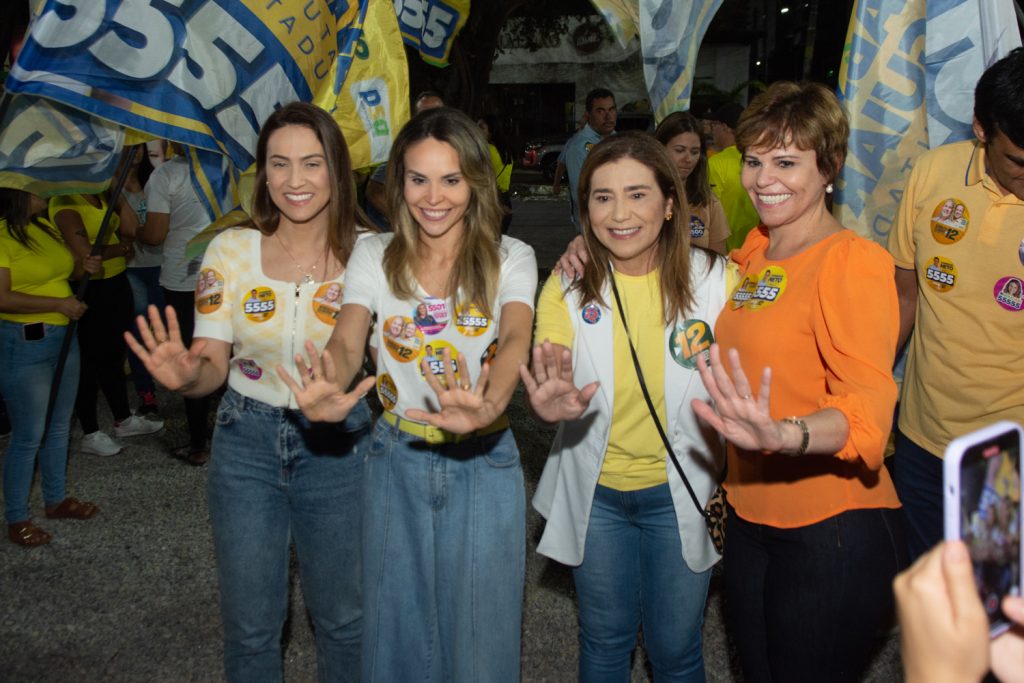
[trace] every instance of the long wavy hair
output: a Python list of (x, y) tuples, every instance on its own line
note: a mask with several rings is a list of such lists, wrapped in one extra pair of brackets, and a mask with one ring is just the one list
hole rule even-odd
[(470, 188), (470, 198), (463, 220), (463, 232), (457, 256), (450, 272), (446, 288), (446, 296), (475, 304), (488, 316), (492, 315), (491, 306), (496, 297), (501, 259), (499, 246), (502, 211), (486, 140), (475, 122), (459, 110), (443, 107), (423, 111), (412, 118), (402, 129), (396, 138), (388, 161), (385, 193), (395, 235), (384, 252), (383, 267), (392, 293), (399, 299), (413, 299), (416, 287), (414, 273), (417, 256), (419, 226), (405, 202), (404, 189), (406, 171), (405, 156), (413, 145), (427, 139), (433, 139), (450, 145), (458, 155), (461, 175)]
[(332, 188), (327, 207), (328, 215), (327, 243), (333, 255), (342, 266), (346, 266), (355, 244), (357, 231), (371, 225), (358, 206), (351, 161), (344, 138), (336, 122), (322, 109), (309, 103), (293, 102), (277, 110), (268, 117), (260, 130), (256, 153), (257, 172), (252, 202), (251, 218), (253, 226), (265, 235), (273, 235), (279, 226), (281, 211), (273, 202), (268, 188), (266, 171), (268, 142), (274, 132), (287, 126), (303, 126), (313, 131), (324, 150), (329, 181)]
[[(693, 289), (691, 285), (691, 249), (701, 249), (691, 245), (688, 223), (689, 208), (685, 192), (673, 163), (663, 145), (647, 133), (630, 131), (606, 138), (594, 146), (586, 158), (580, 174), (578, 197), (583, 238), (591, 256), (584, 268), (583, 274), (570, 288), (578, 293), (583, 305), (594, 302), (607, 306), (602, 294), (608, 272), (607, 265), (611, 259), (610, 251), (597, 239), (590, 220), (588, 199), (593, 175), (602, 166), (624, 159), (633, 159), (652, 171), (657, 185), (665, 197), (673, 200), (672, 216), (664, 221), (658, 240), (656, 267), (660, 269), (660, 288), (663, 299), (663, 317), (667, 325), (689, 310), (693, 303)], [(717, 255), (702, 249), (707, 254), (709, 263), (713, 264)]]
[(685, 179), (684, 184), (687, 199), (692, 206), (699, 207), (705, 207), (709, 202), (711, 190), (710, 186), (706, 142), (699, 122), (690, 112), (673, 112), (663, 119), (655, 131), (655, 137), (663, 146), (667, 146), (670, 141), (679, 135), (686, 133), (692, 133), (696, 135), (700, 145), (700, 157), (690, 175)]
[(28, 230), (30, 225), (37, 227), (62, 242), (61, 234), (51, 225), (42, 219), (45, 211), (33, 213), (32, 208), (32, 195), (25, 191), (9, 188), (0, 188), (0, 217), (12, 238), (27, 248), (34, 249), (35, 242)]

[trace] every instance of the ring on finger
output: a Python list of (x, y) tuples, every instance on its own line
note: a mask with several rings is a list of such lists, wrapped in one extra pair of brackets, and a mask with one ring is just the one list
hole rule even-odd
[(461, 388), (465, 391), (469, 391), (471, 388), (471, 387), (470, 383), (466, 382), (468, 383), (464, 383)]
[(744, 394), (739, 397), (743, 400), (752, 400), (753, 398), (752, 394)]

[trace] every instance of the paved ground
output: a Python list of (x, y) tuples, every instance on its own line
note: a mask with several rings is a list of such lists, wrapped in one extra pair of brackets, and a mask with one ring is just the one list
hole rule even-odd
[[(99, 503), (103, 512), (88, 522), (42, 520), (42, 505), (37, 484), (30, 504), (38, 522), (56, 537), (49, 546), (28, 550), (0, 541), (0, 681), (215, 681), (222, 678), (220, 632), (212, 544), (205, 497), (205, 468), (192, 468), (169, 457), (170, 449), (186, 442), (181, 399), (161, 392), (159, 399), (169, 424), (162, 433), (128, 440), (125, 452), (110, 459), (72, 453), (69, 463), (69, 493)], [(575, 610), (569, 571), (533, 552), (542, 522), (532, 509), (528, 516), (527, 582), (524, 609), (522, 672), (525, 681), (574, 681), (577, 651)], [(534, 199), (517, 202), (512, 234), (534, 245), (541, 270), (548, 270), (573, 232), (565, 219), (568, 209), (564, 201)], [(293, 585), (289, 622), (285, 630), (285, 676), (290, 681), (315, 681), (315, 652), (298, 585)], [(709, 681), (739, 681), (721, 616), (723, 597), (717, 581), (713, 581), (705, 621), (705, 656)], [(554, 432), (531, 421), (518, 394), (510, 409), (531, 496)], [(879, 650), (866, 681), (900, 681), (896, 637), (879, 640)], [(633, 680), (650, 681), (639, 649)]]

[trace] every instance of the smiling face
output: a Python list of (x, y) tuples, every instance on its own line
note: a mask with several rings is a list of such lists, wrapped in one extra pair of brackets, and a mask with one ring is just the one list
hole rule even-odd
[(700, 139), (696, 133), (690, 132), (684, 132), (670, 139), (665, 146), (682, 180), (686, 180), (693, 171), (700, 159), (701, 151)]
[(409, 322), (404, 325), (403, 336), (407, 339), (411, 339), (416, 337), (416, 333), (417, 329), (415, 324), (413, 322)]
[(341, 290), (340, 285), (336, 283), (332, 283), (325, 292), (324, 299), (329, 302), (336, 302), (340, 298)]
[(590, 228), (599, 242), (609, 251), (616, 270), (631, 275), (644, 275), (653, 269), (661, 232), (667, 213), (672, 209), (672, 200), (664, 195), (657, 182), (653, 170), (631, 157), (624, 157), (595, 168), (589, 182), (588, 209)]
[(312, 128), (295, 125), (286, 125), (273, 132), (268, 139), (266, 169), (267, 185), (271, 200), (281, 213), (281, 220), (297, 225), (323, 222), (325, 229), (328, 215), (327, 208), (332, 190), (324, 150)]
[(391, 319), (388, 325), (388, 334), (392, 337), (397, 338), (401, 336), (404, 324), (402, 319), (399, 316)]
[(955, 203), (952, 199), (947, 199), (943, 204), (939, 216), (940, 220), (946, 220), (952, 215)]
[(461, 237), (464, 227), (464, 219), (471, 197), (471, 189), (461, 170), (458, 153), (452, 145), (432, 138), (426, 138), (409, 146), (404, 156), (404, 167), (403, 196), (409, 211), (419, 227), (421, 239), (439, 239), (445, 237)]
[(745, 151), (741, 176), (741, 182), (751, 199), (764, 225), (769, 229), (801, 223), (806, 220), (812, 220), (825, 210), (825, 187), (828, 181), (818, 168), (816, 152), (785, 145), (776, 148), (753, 147)]

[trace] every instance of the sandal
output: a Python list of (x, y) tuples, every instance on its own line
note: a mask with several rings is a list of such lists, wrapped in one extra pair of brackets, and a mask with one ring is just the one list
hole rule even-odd
[(184, 446), (173, 450), (171, 454), (174, 458), (182, 461), (197, 467), (205, 465), (208, 461), (209, 457), (208, 451), (204, 449), (193, 450), (190, 446)]
[(45, 516), (50, 519), (69, 519), (84, 520), (92, 517), (99, 512), (99, 508), (94, 503), (88, 502), (80, 501), (73, 497), (66, 497), (62, 502), (55, 506), (45, 508)]
[(11, 542), (26, 547), (33, 547), (43, 545), (50, 542), (53, 538), (50, 534), (34, 525), (30, 519), (25, 521), (8, 525), (8, 537)]

